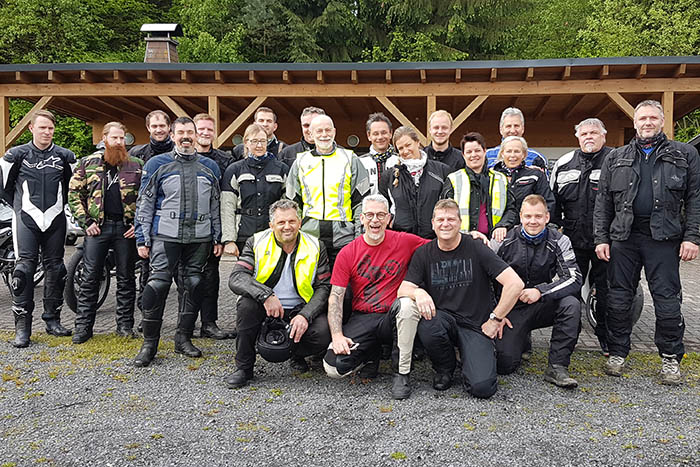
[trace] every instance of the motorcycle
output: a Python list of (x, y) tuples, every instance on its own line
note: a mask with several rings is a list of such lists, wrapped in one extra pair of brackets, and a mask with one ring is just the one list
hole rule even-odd
[[(67, 274), (64, 292), (64, 302), (73, 312), (77, 312), (77, 304), (80, 288), (83, 282), (84, 268), (82, 259), (84, 254), (83, 245), (77, 246), (75, 251), (66, 265)], [(98, 299), (96, 309), (99, 309), (105, 302), (109, 292), (112, 276), (116, 274), (116, 266), (115, 253), (113, 249), (109, 249), (105, 262), (104, 267), (99, 277), (99, 286)]]
[[(3, 200), (0, 204), (0, 274), (11, 295), (13, 294), (11, 283), (16, 261), (14, 246), (12, 226), (12, 210)], [(39, 255), (37, 266), (34, 277), (34, 286), (38, 285), (43, 279), (44, 275), (43, 265), (41, 259), (41, 255)]]
[[(597, 302), (595, 285), (590, 286), (587, 280), (581, 289), (581, 294), (584, 299), (582, 305), (582, 314), (586, 319), (592, 329), (595, 329), (597, 324), (596, 312)], [(632, 325), (636, 324), (640, 317), (644, 306), (644, 296), (643, 289), (640, 282), (637, 288), (632, 305)]]

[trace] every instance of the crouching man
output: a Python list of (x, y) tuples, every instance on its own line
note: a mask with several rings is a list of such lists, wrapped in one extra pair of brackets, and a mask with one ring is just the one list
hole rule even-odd
[[(465, 390), (477, 398), (490, 398), (497, 390), (496, 352), (494, 339), (502, 336), (506, 317), (522, 292), (523, 283), (513, 269), (489, 249), (481, 240), (460, 232), (461, 220), (459, 207), (455, 201), (447, 199), (438, 201), (434, 208), (432, 222), (437, 239), (417, 249), (411, 260), (406, 276), (398, 291), (398, 296), (402, 298), (400, 315), (413, 315), (418, 321), (417, 333), (426, 350), (435, 371), (433, 386), (436, 390), (445, 390), (451, 387), (453, 374), (457, 363), (454, 346), (460, 350), (462, 379)], [(491, 284), (494, 279), (504, 287), (495, 309)], [(405, 340), (404, 328), (399, 328), (398, 342)]]
[(323, 244), (315, 237), (300, 231), (301, 219), (298, 206), (294, 201), (280, 200), (272, 204), (269, 211), (270, 228), (254, 235), (247, 240), (229, 279), (229, 288), (240, 297), (237, 306), (237, 327), (238, 331), (236, 361), (237, 370), (224, 379), (229, 388), (239, 388), (245, 386), (253, 377), (253, 371), (256, 355), (256, 340), (266, 317), (281, 318), (290, 324), (289, 336), (293, 341), (291, 367), (299, 371), (309, 371), (305, 357), (321, 353), (329, 346), (330, 338), (326, 309), (330, 288), (330, 272), (327, 253)]
[(561, 387), (572, 388), (577, 387), (577, 381), (569, 376), (568, 369), (571, 355), (577, 342), (580, 329), (580, 302), (577, 297), (582, 284), (582, 278), (577, 265), (575, 255), (569, 238), (551, 227), (547, 227), (550, 217), (544, 198), (539, 195), (528, 195), (523, 201), (520, 213), (520, 225), (510, 230), (501, 244), (492, 241), (492, 245), (497, 254), (515, 270), (525, 283), (517, 304), (505, 320), (507, 325), (501, 338), (496, 341), (498, 370), (499, 374), (510, 374), (518, 368), (528, 334), (530, 330), (553, 326), (550, 343), (548, 367), (543, 377), (546, 381)]

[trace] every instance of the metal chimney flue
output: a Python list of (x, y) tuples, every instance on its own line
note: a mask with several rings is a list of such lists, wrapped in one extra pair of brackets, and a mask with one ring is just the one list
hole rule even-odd
[(177, 48), (178, 42), (172, 37), (183, 36), (181, 25), (174, 23), (152, 23), (148, 24), (143, 24), (140, 31), (148, 34), (145, 39), (146, 43), (146, 48), (144, 62), (151, 63), (174, 63), (179, 61), (178, 57)]

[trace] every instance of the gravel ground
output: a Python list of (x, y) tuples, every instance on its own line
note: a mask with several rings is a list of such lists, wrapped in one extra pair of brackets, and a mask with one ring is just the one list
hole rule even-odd
[(189, 359), (173, 353), (172, 341), (162, 342), (157, 360), (148, 369), (133, 368), (130, 363), (141, 342), (101, 334), (82, 346), (71, 346), (68, 338), (53, 338), (37, 332), (29, 349), (16, 350), (7, 343), (12, 334), (0, 332), (0, 417), (1, 423), (0, 466), (50, 465), (111, 466), (267, 465), (306, 466), (327, 465), (332, 461), (348, 465), (526, 465), (530, 466), (603, 465), (700, 465), (700, 355), (692, 353), (682, 366), (687, 381), (680, 388), (661, 387), (655, 378), (661, 362), (656, 354), (634, 353), (627, 377), (616, 379), (601, 375), (603, 358), (594, 352), (575, 352), (571, 371), (581, 386), (573, 391), (558, 389), (541, 380), (546, 358), (542, 349), (515, 374), (500, 379), (499, 391), (490, 401), (477, 400), (465, 394), (459, 386), (438, 394), (431, 387), (432, 373), (425, 361), (418, 362), (412, 376), (414, 392), (409, 400), (393, 401), (389, 394), (391, 376), (387, 362), (382, 364), (380, 376), (371, 382), (354, 379), (330, 380), (316, 361), (308, 374), (293, 373), (288, 365), (258, 362), (254, 383), (239, 390), (228, 390), (221, 379), (232, 370), (233, 342), (194, 339), (206, 354), (203, 359)]

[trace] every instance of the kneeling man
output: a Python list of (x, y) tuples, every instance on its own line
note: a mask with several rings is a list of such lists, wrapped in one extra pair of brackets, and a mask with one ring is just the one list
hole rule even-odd
[(263, 322), (268, 317), (281, 318), (290, 323), (290, 337), (294, 343), (291, 364), (292, 368), (301, 371), (309, 371), (305, 357), (323, 352), (330, 342), (326, 309), (330, 288), (330, 272), (327, 253), (323, 244), (315, 237), (300, 231), (301, 223), (298, 205), (291, 200), (279, 200), (272, 204), (269, 211), (270, 228), (247, 239), (238, 261), (234, 267), (229, 280), (229, 288), (239, 296), (236, 321), (238, 330), (236, 359), (237, 370), (224, 379), (229, 388), (239, 388), (245, 386), (253, 377), (253, 369), (256, 357), (255, 344)]
[[(477, 398), (490, 398), (497, 390), (496, 357), (494, 339), (501, 336), (506, 322), (505, 317), (518, 300), (524, 284), (513, 269), (490, 250), (481, 240), (460, 232), (461, 220), (459, 207), (453, 199), (439, 200), (433, 211), (432, 226), (438, 238), (416, 250), (397, 295), (415, 301), (414, 313), (419, 313), (424, 318), (419, 321), (417, 331), (436, 372), (432, 386), (437, 390), (446, 390), (452, 385), (452, 378), (457, 362), (454, 347), (459, 346), (462, 367), (462, 377), (465, 390)], [(494, 279), (504, 287), (500, 299), (495, 307), (491, 284)], [(405, 313), (406, 301), (402, 299), (401, 316)], [(403, 339), (400, 328), (398, 339), (400, 343)]]
[(493, 248), (500, 257), (511, 266), (525, 282), (525, 288), (521, 293), (518, 302), (506, 320), (508, 325), (497, 345), (498, 374), (510, 374), (520, 365), (522, 352), (529, 332), (534, 329), (553, 326), (549, 353), (549, 364), (544, 376), (545, 380), (560, 387), (573, 388), (577, 386), (577, 381), (569, 376), (568, 369), (570, 358), (576, 344), (580, 330), (580, 302), (577, 296), (583, 282), (569, 238), (551, 227), (547, 227), (550, 217), (544, 197), (537, 195), (527, 195), (522, 204), (520, 214), (520, 225), (510, 230), (501, 244), (492, 243)]

